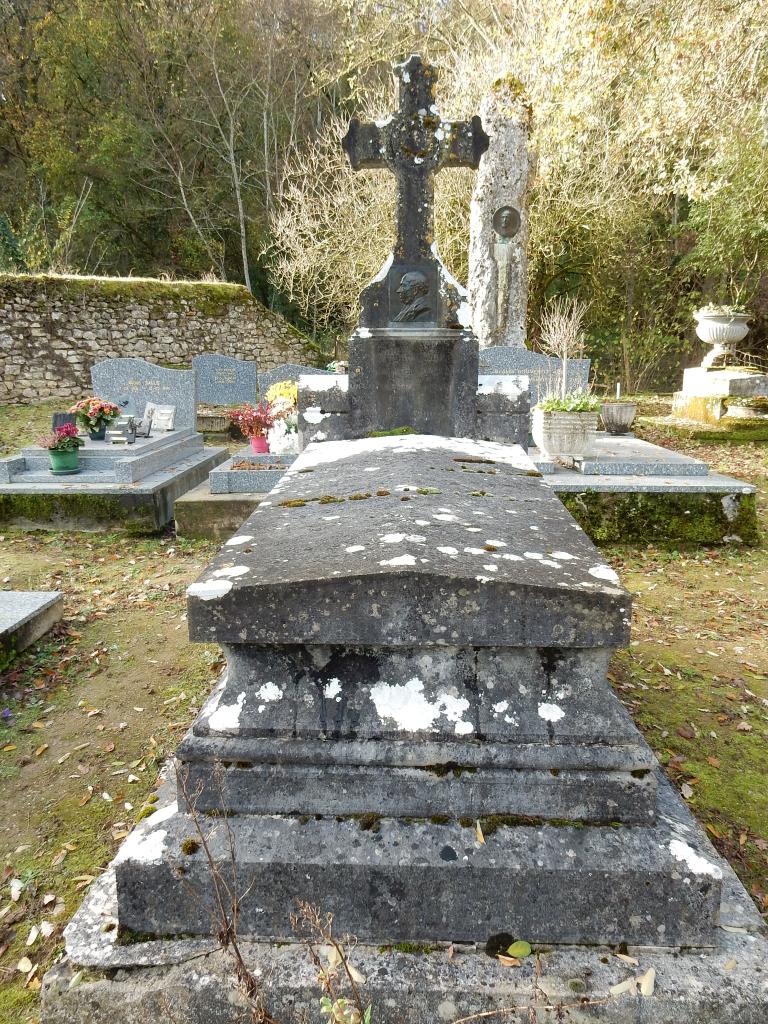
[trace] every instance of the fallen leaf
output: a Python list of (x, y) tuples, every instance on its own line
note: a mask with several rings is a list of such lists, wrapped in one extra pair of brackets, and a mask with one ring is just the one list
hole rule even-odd
[(679, 726), (676, 731), (679, 736), (686, 739), (691, 740), (695, 738), (696, 734), (695, 730), (691, 727), (687, 725)]
[(524, 940), (517, 940), (508, 947), (506, 952), (510, 957), (517, 958), (524, 958), (530, 955), (532, 950), (530, 944)]
[(733, 970), (737, 965), (737, 960), (733, 959), (729, 959), (724, 965), (724, 970), (729, 971)]
[(12, 902), (18, 902), (19, 899), (24, 887), (23, 882), (17, 878), (11, 879), (10, 888), (10, 894)]
[(718, 758), (713, 756), (708, 756), (706, 759), (709, 765), (715, 768), (720, 768), (720, 762)]
[(641, 996), (648, 997), (652, 996), (654, 992), (656, 973), (655, 968), (651, 967), (641, 976), (636, 979), (638, 983)]
[(626, 954), (619, 953), (615, 953), (616, 958), (632, 966), (639, 966), (639, 961), (635, 958)]
[(485, 840), (479, 819), (476, 823), (476, 837), (477, 841), (481, 844), (485, 844)]
[(630, 977), (608, 989), (611, 996), (617, 996), (629, 992), (634, 992), (636, 987), (636, 980), (634, 977)]
[(29, 958), (25, 956), (18, 962), (16, 970), (21, 973), (27, 974), (33, 969), (33, 965)]
[(736, 731), (745, 732), (751, 732), (753, 729), (752, 725), (745, 721), (740, 721), (736, 727)]
[(686, 800), (690, 799), (694, 794), (693, 788), (687, 783), (683, 783), (681, 787), (681, 792), (683, 796)]
[(497, 954), (497, 959), (503, 966), (510, 967), (517, 967), (521, 966), (521, 960), (514, 957), (506, 956), (502, 954)]
[(39, 757), (49, 748), (49, 744), (45, 743), (37, 748), (34, 752), (35, 757)]

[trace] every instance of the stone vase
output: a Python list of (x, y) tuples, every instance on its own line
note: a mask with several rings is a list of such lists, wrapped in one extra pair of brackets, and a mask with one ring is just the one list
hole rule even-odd
[(697, 322), (696, 333), (701, 340), (712, 346), (702, 361), (702, 368), (728, 363), (728, 357), (733, 354), (735, 345), (746, 337), (749, 330), (747, 322), (751, 317), (745, 313), (732, 314), (708, 312), (704, 310), (700, 310), (693, 314)]
[(49, 452), (51, 471), (53, 475), (68, 475), (76, 473), (80, 471), (79, 458), (79, 449), (63, 450), (50, 450)]
[(251, 449), (254, 454), (263, 454), (269, 452), (269, 446), (266, 437), (262, 436), (251, 436), (250, 441)]
[(597, 434), (598, 412), (546, 412), (537, 407), (532, 412), (532, 433), (534, 442), (539, 451), (551, 458), (572, 459), (583, 458), (591, 453)]
[(608, 402), (602, 405), (600, 416), (607, 432), (613, 435), (621, 435), (627, 433), (631, 427), (637, 412), (637, 405), (633, 403)]

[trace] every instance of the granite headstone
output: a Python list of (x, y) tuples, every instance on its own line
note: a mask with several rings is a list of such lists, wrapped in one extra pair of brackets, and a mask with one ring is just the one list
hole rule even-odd
[(255, 360), (245, 360), (214, 353), (203, 353), (192, 358), (192, 366), (195, 373), (198, 403), (215, 406), (228, 406), (255, 402), (257, 398), (258, 384), (257, 365)]
[(110, 400), (118, 404), (123, 412), (141, 417), (148, 402), (166, 406), (175, 405), (174, 431), (196, 430), (196, 393), (195, 372), (191, 370), (177, 370), (165, 368), (138, 358), (115, 358), (105, 360), (94, 365), (91, 371), (93, 391), (98, 397)]
[[(523, 375), (529, 377), (531, 405), (551, 393), (559, 393), (562, 370), (562, 360), (519, 347), (505, 346), (491, 346), (479, 351), (479, 374), (498, 375)], [(571, 359), (568, 364), (567, 375), (568, 391), (587, 390), (589, 382), (590, 359)]]
[(262, 398), (270, 386), (275, 383), (288, 380), (298, 382), (300, 376), (307, 374), (327, 374), (332, 375), (330, 371), (323, 370), (295, 363), (283, 363), (276, 367), (259, 374), (259, 392)]

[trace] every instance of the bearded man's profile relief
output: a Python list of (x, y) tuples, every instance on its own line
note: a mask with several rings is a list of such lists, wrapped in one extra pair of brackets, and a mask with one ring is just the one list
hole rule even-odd
[(426, 321), (430, 319), (432, 311), (430, 303), (426, 299), (430, 289), (426, 275), (419, 271), (409, 271), (403, 275), (398, 286), (397, 291), (402, 307), (398, 314), (393, 318), (393, 322), (403, 322)]

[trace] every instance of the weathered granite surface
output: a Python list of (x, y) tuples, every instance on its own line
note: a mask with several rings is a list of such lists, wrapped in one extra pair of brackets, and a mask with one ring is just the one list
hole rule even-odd
[[(189, 590), (190, 638), (207, 642), (365, 644), (412, 647), (423, 643), (461, 645), (463, 639), (488, 646), (553, 645), (569, 647), (623, 644), (628, 637), (628, 595), (519, 448), (458, 439), (413, 435), (321, 444), (304, 452), (252, 517)], [(269, 545), (249, 543), (267, 531), (273, 539)], [(251, 608), (249, 599), (258, 591), (259, 599)], [(335, 614), (328, 614), (331, 593)], [(317, 542), (320, 527), (325, 541)]]
[(23, 650), (46, 633), (63, 616), (63, 594), (58, 591), (24, 591), (0, 590), (0, 655), (8, 657)]
[[(257, 493), (266, 494), (275, 486), (295, 459), (295, 455), (254, 454), (250, 447), (246, 447), (212, 470), (209, 476), (210, 494), (249, 493)], [(250, 469), (233, 469), (233, 464), (245, 462), (252, 464)]]
[(231, 406), (243, 403), (256, 404), (258, 392), (257, 364), (255, 360), (240, 359), (216, 353), (204, 353), (193, 357), (192, 366), (196, 379), (197, 399), (198, 403), (216, 406)]
[[(560, 360), (522, 347), (494, 345), (480, 350), (479, 357), (479, 374), (502, 374), (523, 375), (529, 377), (531, 405), (535, 404), (539, 399), (553, 392), (559, 392), (562, 365)], [(586, 390), (589, 382), (590, 359), (573, 359), (568, 362), (567, 377), (569, 390)]]
[(137, 417), (141, 417), (147, 402), (175, 406), (174, 430), (180, 432), (186, 430), (196, 430), (196, 384), (194, 371), (168, 369), (137, 358), (104, 359), (91, 368), (93, 392), (99, 397), (115, 402), (123, 408), (128, 402), (132, 403)]

